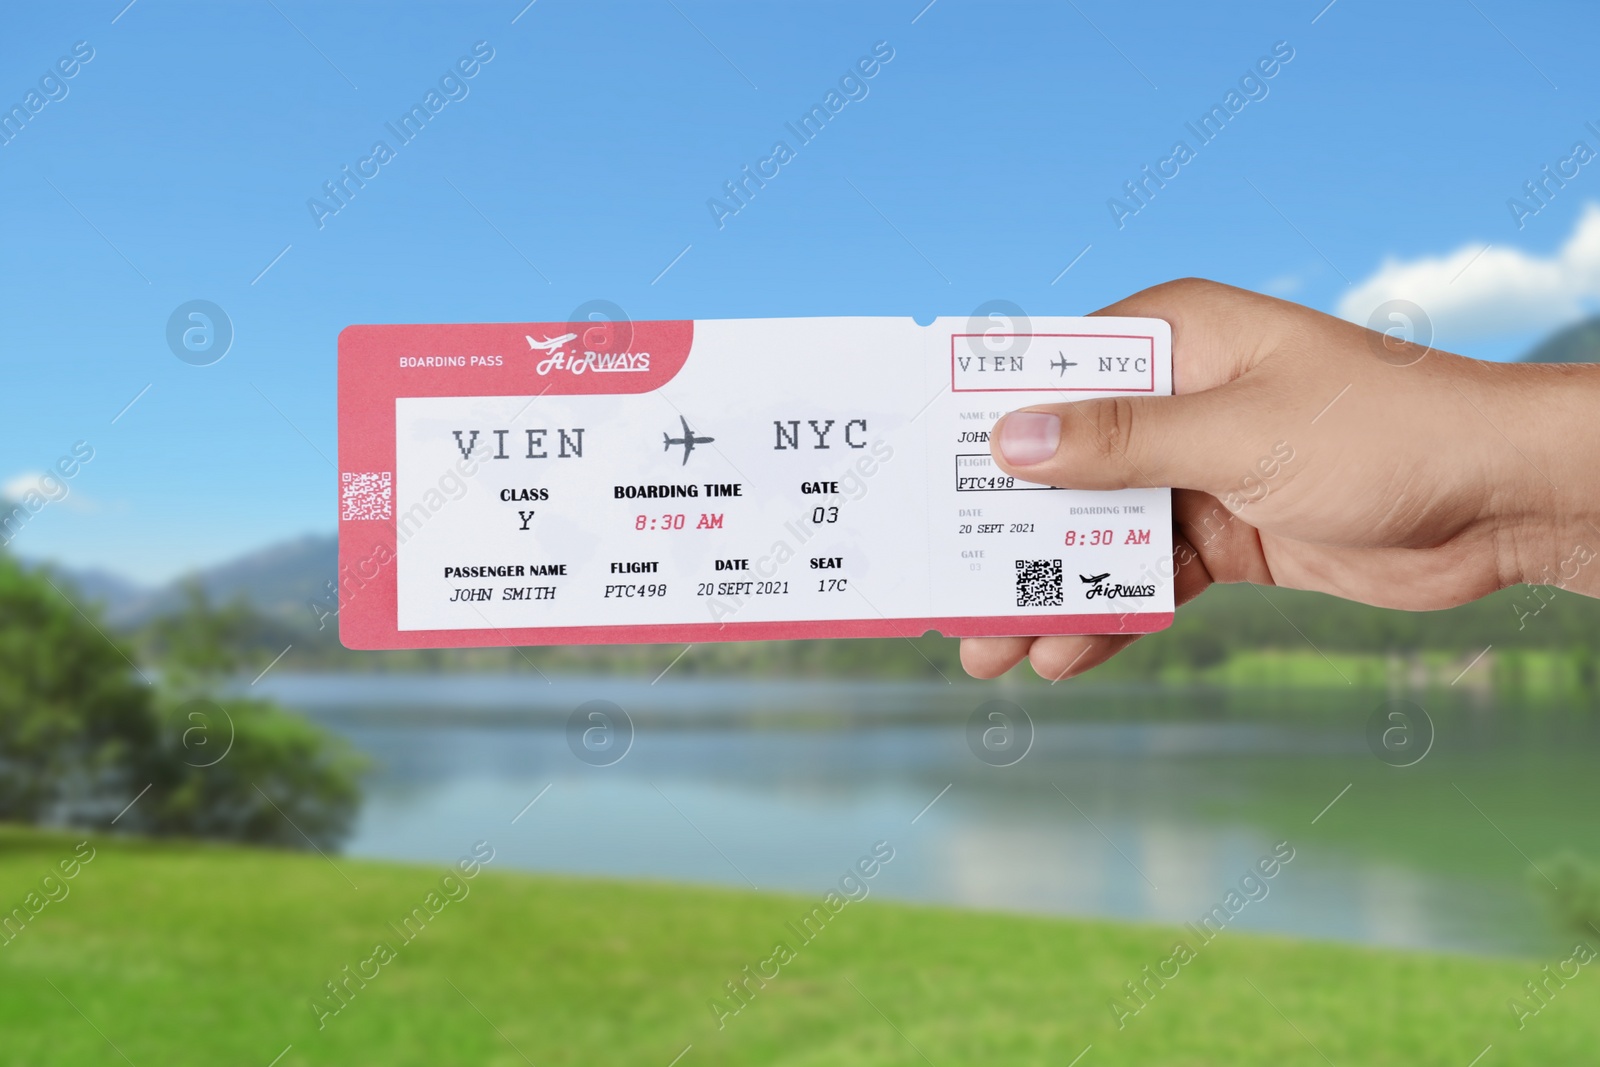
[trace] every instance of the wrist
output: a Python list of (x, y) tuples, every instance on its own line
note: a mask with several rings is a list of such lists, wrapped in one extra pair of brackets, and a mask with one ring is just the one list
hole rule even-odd
[(1503, 582), (1558, 586), (1592, 596), (1600, 596), (1600, 364), (1509, 364), (1496, 366), (1482, 381), (1493, 394), (1482, 411), (1492, 424), (1483, 429), (1502, 446), (1501, 460), (1493, 465), (1492, 487), (1496, 542)]

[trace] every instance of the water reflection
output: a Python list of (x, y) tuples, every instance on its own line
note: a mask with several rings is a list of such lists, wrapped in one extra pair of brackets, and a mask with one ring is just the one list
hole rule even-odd
[[(1370, 702), (1349, 699), (1318, 708), (1245, 707), (1218, 695), (1078, 691), (1054, 707), (1024, 692), (1038, 728), (1034, 749), (1014, 768), (987, 767), (965, 747), (964, 716), (994, 691), (986, 687), (688, 682), (654, 687), (614, 682), (541, 685), (521, 678), (283, 678), (274, 695), (314, 713), (376, 759), (377, 767), (349, 853), (423, 861), (446, 861), (478, 837), (491, 839), (506, 865), (535, 870), (745, 886), (818, 894), (875, 841), (887, 839), (898, 853), (872, 888), (883, 896), (972, 907), (1195, 924), (1283, 841), (1296, 855), (1228, 927), (1384, 945), (1487, 952), (1543, 952), (1555, 937), (1526, 886), (1527, 862), (1451, 790), (1454, 782), (1501, 808), (1597, 751), (1592, 724), (1491, 729), (1481, 709), (1439, 709), (1440, 747), (1419, 767), (1398, 771), (1374, 760), (1362, 736)], [(564, 715), (595, 696), (627, 707), (638, 726), (633, 750), (613, 767), (586, 766), (567, 747)], [(1531, 809), (1520, 833), (1572, 845), (1596, 844), (1579, 796), (1572, 811)]]

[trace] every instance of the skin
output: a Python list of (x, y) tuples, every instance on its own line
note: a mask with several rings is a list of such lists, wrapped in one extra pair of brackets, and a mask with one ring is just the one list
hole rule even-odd
[[(1020, 465), (1005, 458), (1008, 419), (1016, 430), (1027, 422), (1008, 414), (997, 423), (989, 444), (998, 466), (1021, 479), (1074, 489), (1174, 486), (1174, 593), (1180, 607), (1214, 582), (1246, 582), (1318, 591), (1377, 606), (1414, 610), (1449, 608), (1517, 583), (1556, 585), (1594, 597), (1600, 589), (1600, 365), (1496, 364), (1413, 345), (1298, 305), (1208, 281), (1188, 279), (1154, 286), (1096, 314), (1164, 318), (1173, 330), (1174, 397), (1125, 397), (1029, 406), (1020, 411), (1053, 413), (1060, 418), (1059, 444), (1048, 458)], [(1027, 658), (1040, 676), (1070, 678), (1107, 660), (1136, 639), (1134, 635), (969, 638), (961, 641), (962, 664), (976, 678), (995, 678)]]

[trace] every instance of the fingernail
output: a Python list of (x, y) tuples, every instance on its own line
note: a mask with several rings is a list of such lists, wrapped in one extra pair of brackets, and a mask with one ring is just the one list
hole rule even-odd
[(1057, 415), (1044, 412), (1015, 411), (1006, 414), (1000, 422), (998, 435), (1000, 451), (1007, 462), (1020, 466), (1034, 465), (1050, 458), (1056, 453), (1060, 437), (1060, 421)]

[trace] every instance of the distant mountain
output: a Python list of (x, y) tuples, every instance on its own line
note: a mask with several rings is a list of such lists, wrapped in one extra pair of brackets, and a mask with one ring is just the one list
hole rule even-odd
[(149, 597), (152, 590), (103, 569), (76, 570), (52, 564), (43, 568), (57, 584), (68, 584), (74, 592), (74, 598), (85, 606), (97, 605), (107, 616), (127, 610), (133, 605)]
[(226, 603), (242, 596), (257, 612), (302, 625), (312, 620), (307, 601), (327, 598), (326, 583), (335, 577), (337, 569), (337, 538), (333, 535), (306, 535), (294, 540), (275, 544), (210, 568), (199, 570), (158, 588), (143, 587), (102, 570), (78, 571), (51, 565), (51, 574), (70, 583), (84, 599), (100, 604), (108, 622), (119, 627), (135, 625), (183, 606), (185, 584), (195, 580), (214, 603)]
[(309, 535), (270, 546), (179, 580), (159, 592), (160, 610), (181, 602), (181, 588), (184, 581), (197, 579), (213, 601), (226, 602), (241, 596), (262, 613), (281, 617), (292, 616), (298, 621), (308, 615), (307, 600), (327, 596), (326, 583), (335, 578), (338, 564), (338, 544), (336, 535)]
[(1600, 363), (1600, 314), (1556, 332), (1521, 358), (1525, 362), (1566, 363)]

